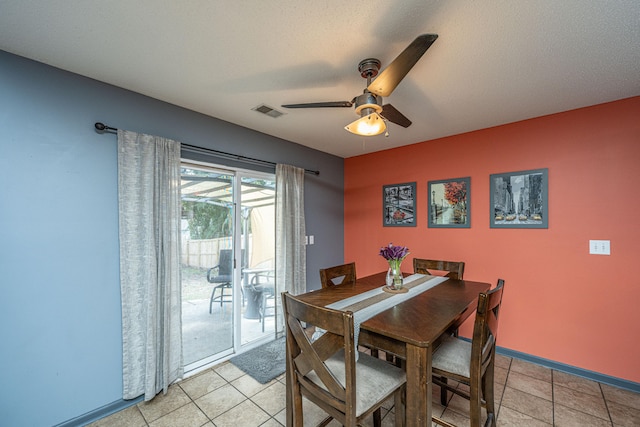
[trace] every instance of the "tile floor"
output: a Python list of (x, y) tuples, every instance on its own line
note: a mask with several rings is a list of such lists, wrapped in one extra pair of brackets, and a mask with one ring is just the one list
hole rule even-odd
[[(496, 405), (498, 412), (497, 425), (502, 427), (551, 426), (579, 426), (640, 427), (640, 394), (613, 387), (516, 359), (498, 356), (496, 370)], [(171, 386), (167, 395), (160, 395), (150, 402), (136, 405), (91, 424), (90, 427), (259, 427), (277, 427), (285, 424), (285, 381), (283, 376), (264, 385), (257, 382), (230, 363), (226, 362)], [(469, 425), (467, 401), (457, 396), (452, 397), (447, 409), (439, 404), (439, 391), (436, 385), (433, 390), (434, 414), (455, 425), (464, 426)], [(305, 402), (305, 425), (315, 425), (324, 418), (323, 412), (309, 402)], [(383, 410), (383, 426), (394, 426), (394, 415), (392, 405), (388, 403)], [(328, 426), (338, 426), (334, 419)], [(372, 420), (368, 418), (366, 426), (372, 425)]]

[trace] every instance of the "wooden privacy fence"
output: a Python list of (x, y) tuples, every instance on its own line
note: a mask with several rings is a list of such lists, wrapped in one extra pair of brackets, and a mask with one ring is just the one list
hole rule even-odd
[(182, 239), (181, 246), (182, 244), (182, 264), (187, 266), (203, 268), (210, 268), (218, 264), (218, 254), (221, 249), (231, 249), (231, 238), (219, 238), (217, 239), (212, 239), (194, 240)]

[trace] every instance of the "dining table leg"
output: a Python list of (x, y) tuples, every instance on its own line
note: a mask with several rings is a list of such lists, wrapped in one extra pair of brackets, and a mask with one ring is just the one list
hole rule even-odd
[(432, 350), (431, 346), (423, 347), (416, 346), (406, 343), (406, 373), (407, 377), (406, 398), (406, 427), (419, 427), (431, 426), (432, 410), (432, 392), (431, 388)]

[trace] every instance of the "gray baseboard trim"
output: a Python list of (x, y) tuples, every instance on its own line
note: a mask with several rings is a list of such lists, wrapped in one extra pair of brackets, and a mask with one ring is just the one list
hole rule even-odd
[(135, 399), (127, 400), (121, 399), (77, 417), (54, 426), (55, 427), (81, 427), (127, 408), (143, 401), (144, 397), (143, 395)]
[[(622, 379), (591, 371), (554, 361), (535, 356), (498, 346), (496, 346), (496, 353), (503, 356), (515, 358), (546, 367), (552, 369), (601, 383), (628, 390), (636, 393), (640, 393), (640, 383)], [(460, 337), (460, 339), (471, 342), (470, 338)]]
[(636, 393), (640, 393), (640, 383), (630, 381), (610, 376), (596, 372), (583, 369), (546, 359), (497, 346), (496, 353), (505, 356), (519, 359), (559, 371), (601, 383), (628, 390)]

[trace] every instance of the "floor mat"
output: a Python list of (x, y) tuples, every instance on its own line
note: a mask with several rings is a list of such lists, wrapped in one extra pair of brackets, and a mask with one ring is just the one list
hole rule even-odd
[(285, 372), (286, 365), (285, 356), (286, 358), (285, 339), (284, 337), (260, 346), (242, 354), (231, 358), (230, 362), (262, 384), (265, 384)]

